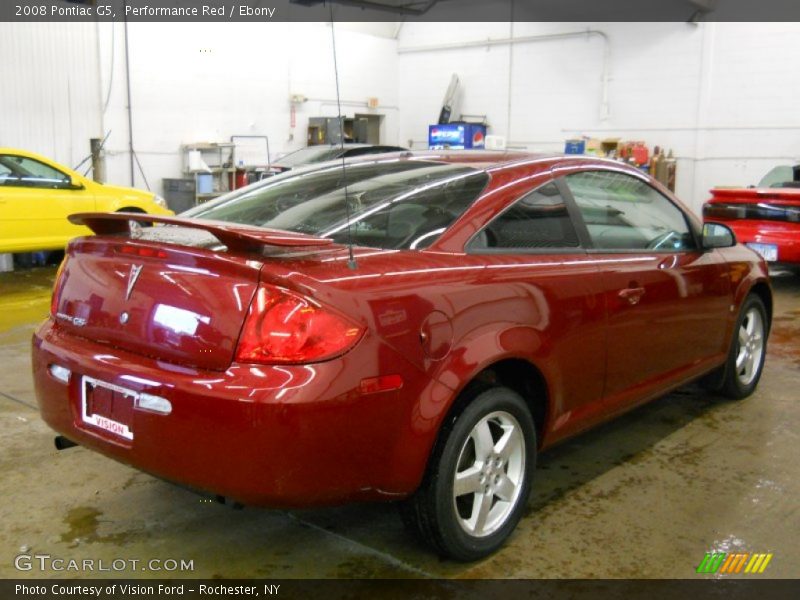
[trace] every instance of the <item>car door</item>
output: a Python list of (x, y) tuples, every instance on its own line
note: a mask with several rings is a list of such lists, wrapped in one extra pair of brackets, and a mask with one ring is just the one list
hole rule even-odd
[(588, 255), (574, 224), (575, 216), (566, 204), (560, 186), (550, 180), (523, 195), (497, 216), (471, 239), (465, 248), (470, 260), (480, 259), (485, 268), (481, 277), (488, 290), (480, 292), (491, 298), (495, 310), (491, 319), (507, 321), (507, 329), (496, 336), (499, 341), (523, 340), (528, 359), (542, 371), (548, 383), (552, 411), (548, 418), (547, 443), (551, 443), (588, 426), (595, 417), (596, 408), (602, 398), (606, 361), (606, 324), (601, 292), (601, 275), (592, 258)]
[(642, 401), (704, 370), (719, 357), (724, 341), (729, 304), (729, 279), (715, 252), (704, 252), (699, 247), (699, 237), (693, 229), (689, 218), (676, 203), (649, 184), (647, 179), (622, 170), (579, 170), (565, 176), (564, 180), (581, 216), (591, 247), (589, 251), (601, 273), (608, 322), (607, 365), (604, 392), (605, 409)]
[(71, 237), (88, 232), (86, 228), (75, 226), (67, 221), (67, 217), (73, 213), (94, 211), (95, 199), (92, 193), (81, 186), (73, 185), (71, 176), (54, 167), (29, 157), (10, 154), (0, 154), (0, 251), (17, 252), (62, 248)]

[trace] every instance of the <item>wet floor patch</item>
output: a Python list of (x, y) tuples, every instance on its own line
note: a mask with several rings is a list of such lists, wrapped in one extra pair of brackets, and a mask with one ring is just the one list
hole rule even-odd
[(768, 358), (774, 357), (786, 359), (793, 361), (796, 365), (800, 366), (800, 318), (796, 316), (781, 315), (774, 319), (772, 328), (768, 344)]
[(56, 269), (49, 267), (28, 270), (0, 273), (0, 332), (27, 325), (40, 321), (48, 315), (52, 287)]

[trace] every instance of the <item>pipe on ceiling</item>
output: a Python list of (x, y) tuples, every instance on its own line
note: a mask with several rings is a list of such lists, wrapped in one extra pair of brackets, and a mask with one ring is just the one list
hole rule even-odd
[(603, 63), (601, 79), (602, 85), (600, 119), (605, 122), (610, 116), (608, 93), (610, 74), (610, 38), (605, 32), (595, 29), (587, 29), (582, 31), (564, 32), (516, 37), (496, 38), (489, 38), (482, 40), (417, 46), (402, 48), (398, 48), (398, 54), (425, 53), (470, 48), (475, 48), (545, 42), (572, 38), (597, 36), (604, 42)]

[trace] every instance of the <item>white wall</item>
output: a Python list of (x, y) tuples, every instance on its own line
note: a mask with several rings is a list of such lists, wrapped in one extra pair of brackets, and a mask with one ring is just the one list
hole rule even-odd
[(77, 23), (69, 26), (53, 23), (0, 23), (0, 126), (0, 146), (16, 147), (40, 153), (72, 167), (90, 153), (89, 139), (100, 135), (99, 98), (96, 32), (94, 23)]
[[(366, 112), (366, 98), (378, 96), (384, 118), (382, 140), (389, 143), (425, 145), (427, 125), (436, 120), (450, 75), (457, 72), (463, 84), (458, 112), (488, 115), (494, 133), (508, 136), (511, 145), (532, 150), (562, 151), (564, 139), (582, 134), (600, 137), (619, 136), (673, 148), (679, 159), (678, 194), (698, 210), (711, 186), (753, 184), (772, 166), (800, 159), (800, 80), (794, 71), (800, 51), (800, 23), (713, 23), (696, 26), (677, 23), (504, 23), (341, 24), (336, 27), (344, 113)], [(160, 192), (162, 178), (181, 176), (181, 143), (228, 140), (234, 134), (268, 135), (273, 155), (303, 146), (308, 117), (336, 114), (330, 31), (328, 24), (137, 24), (129, 25), (134, 144), (151, 187)], [(88, 139), (112, 131), (106, 148), (109, 182), (130, 185), (123, 24), (4, 23), (0, 25), (0, 144), (33, 149), (72, 166), (88, 154)], [(515, 37), (548, 35), (583, 31), (579, 36), (516, 44), (408, 52), (426, 46)], [(289, 94), (302, 94), (310, 100), (297, 108), (296, 127), (290, 128)], [(145, 186), (137, 169), (134, 185)]]
[[(677, 194), (698, 211), (712, 186), (754, 184), (772, 165), (800, 160), (800, 115), (796, 99), (800, 93), (800, 80), (795, 73), (800, 52), (800, 23), (710, 23), (697, 26), (681, 23), (469, 23), (454, 27), (439, 23), (404, 24), (399, 36), (400, 142), (414, 141), (417, 148), (425, 145), (428, 124), (436, 120), (450, 75), (457, 72), (462, 82), (462, 98), (457, 112), (487, 114), (493, 133), (507, 136), (511, 146), (540, 151), (563, 151), (563, 139), (580, 135), (640, 139), (675, 150), (678, 160)], [(506, 45), (413, 51), (435, 45), (454, 44), (491, 39), (583, 32), (589, 28), (600, 33)], [(603, 109), (604, 63), (607, 70), (607, 111)]]
[[(326, 24), (224, 24), (208, 23), (174, 24), (149, 23), (129, 25), (129, 39), (134, 147), (151, 188), (161, 190), (161, 178), (181, 176), (182, 160), (179, 150), (181, 143), (229, 141), (231, 135), (268, 135), (272, 156), (304, 146), (309, 116), (335, 116), (337, 109), (330, 26)], [(381, 133), (382, 142), (396, 143), (398, 138), (396, 40), (337, 26), (336, 35), (343, 114), (352, 116), (355, 112), (385, 115)], [(108, 181), (130, 184), (123, 24), (103, 24), (99, 39), (102, 94), (106, 95), (111, 80), (111, 102), (104, 116), (104, 128), (113, 130), (107, 148)], [(290, 94), (300, 94), (310, 99), (297, 107), (295, 128), (290, 127)], [(366, 107), (367, 97), (379, 97), (380, 107), (371, 111)], [(134, 185), (145, 186), (137, 167)], [(113, 75), (111, 65), (112, 46), (114, 50)]]
[[(214, 24), (208, 23), (176, 24), (151, 23), (128, 25), (134, 147), (150, 188), (160, 193), (163, 177), (180, 177), (182, 168), (181, 143), (230, 140), (231, 135), (268, 135), (272, 156), (305, 146), (308, 117), (337, 115), (330, 26), (323, 23)], [(105, 148), (108, 183), (146, 187), (138, 166), (131, 180), (125, 63), (125, 36), (123, 23), (0, 23), (0, 82), (0, 145), (34, 150), (72, 167), (89, 153), (89, 139), (111, 132)], [(380, 138), (387, 143), (398, 142), (396, 24), (342, 24), (336, 26), (342, 114), (362, 113), (384, 115)], [(290, 127), (290, 94), (300, 94), (310, 99), (297, 107), (295, 128)], [(367, 97), (378, 97), (378, 109), (367, 109)]]

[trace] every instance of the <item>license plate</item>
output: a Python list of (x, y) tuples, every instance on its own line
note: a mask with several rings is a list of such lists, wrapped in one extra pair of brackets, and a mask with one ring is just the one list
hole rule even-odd
[(767, 262), (775, 262), (778, 258), (778, 251), (777, 246), (773, 244), (753, 243), (747, 243), (746, 245), (764, 258)]
[(81, 393), (81, 417), (83, 422), (130, 441), (135, 438), (131, 428), (134, 404), (138, 393), (134, 391), (89, 377), (85, 375), (82, 380)]

